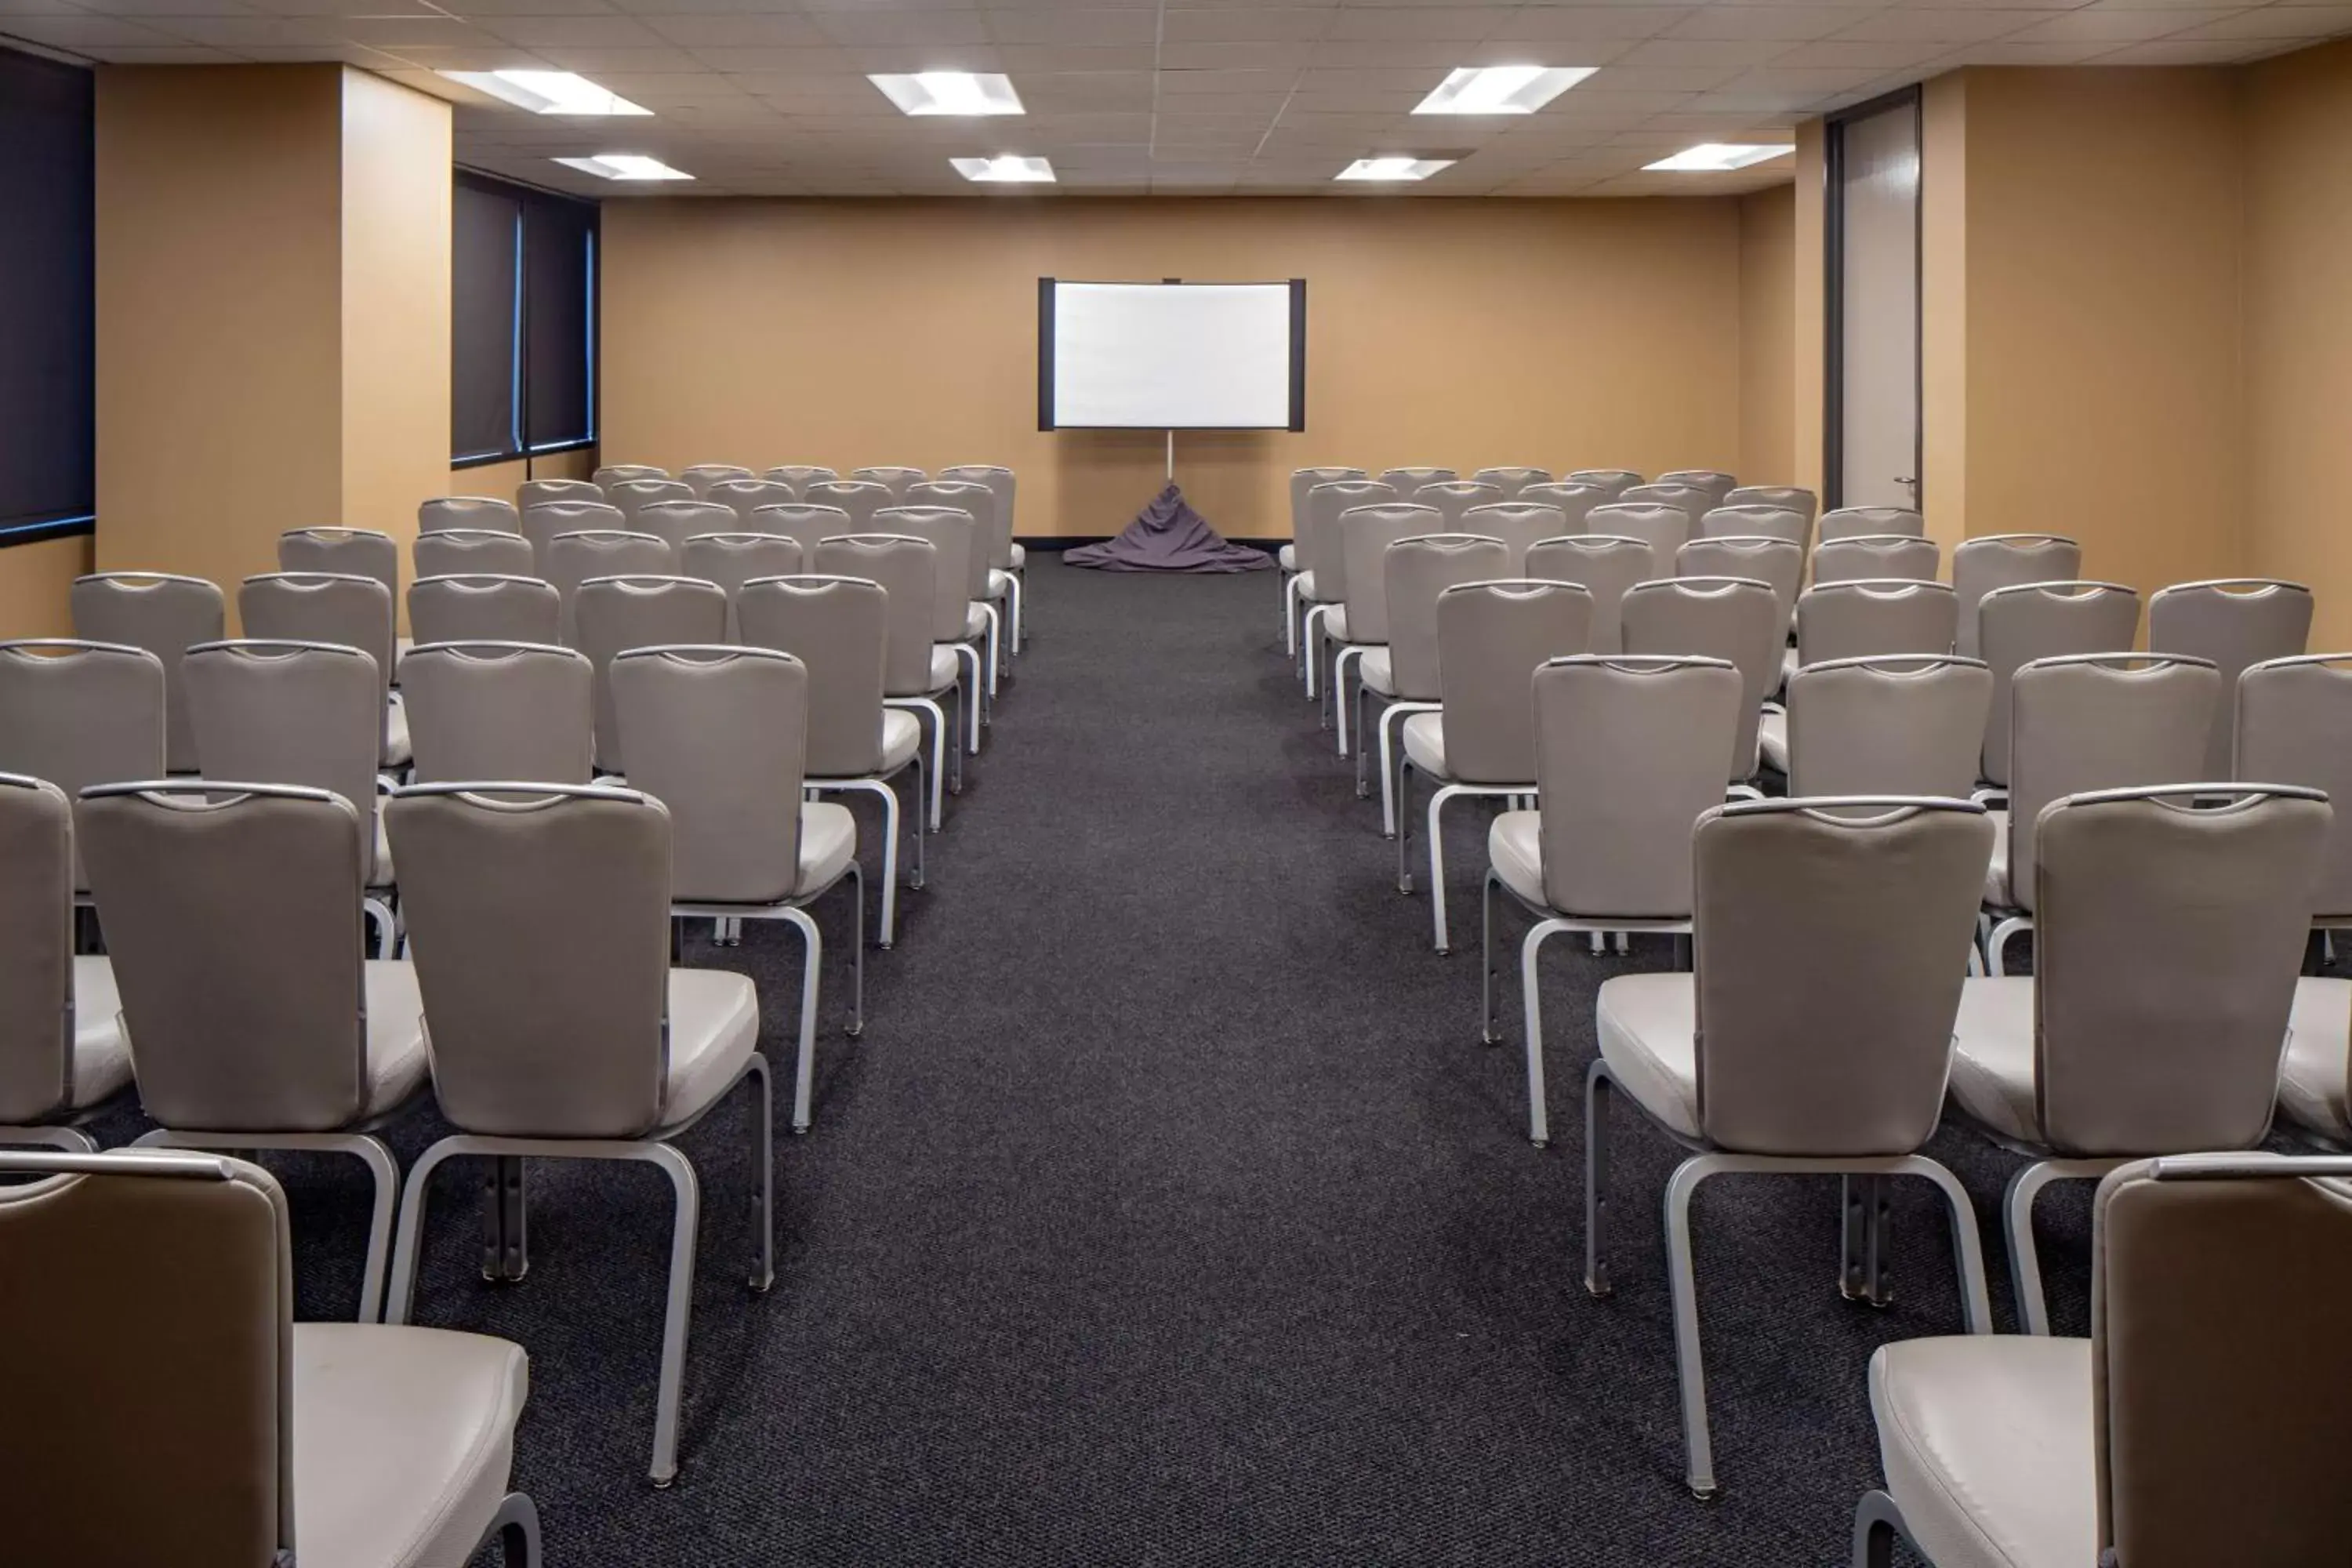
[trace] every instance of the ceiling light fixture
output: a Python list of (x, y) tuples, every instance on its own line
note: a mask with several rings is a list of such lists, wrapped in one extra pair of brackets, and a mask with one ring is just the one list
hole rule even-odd
[(654, 157), (640, 154), (605, 153), (583, 157), (562, 157), (551, 160), (568, 167), (611, 180), (623, 181), (691, 181), (695, 176), (670, 166)]
[(992, 158), (959, 157), (950, 160), (952, 165), (966, 180), (980, 183), (1055, 183), (1056, 178), (1048, 158), (1004, 154)]
[(1462, 68), (1454, 70), (1412, 111), (1416, 114), (1496, 115), (1533, 113), (1569, 89), (1594, 74), (1596, 67), (1550, 68), (1527, 65)]
[(868, 78), (899, 110), (911, 116), (965, 116), (1020, 115), (1025, 112), (1021, 100), (1005, 75), (953, 71), (929, 71), (907, 75), (875, 74)]
[(1422, 181), (1452, 165), (1456, 160), (1417, 159), (1410, 156), (1381, 156), (1357, 160), (1333, 177), (1338, 180), (1398, 183)]
[(1790, 153), (1795, 150), (1791, 144), (1727, 144), (1706, 143), (1691, 147), (1671, 156), (1644, 165), (1644, 170), (1664, 172), (1724, 172), (1738, 170)]
[(598, 116), (645, 116), (651, 111), (571, 72), (516, 69), (486, 71), (445, 71), (438, 74), (535, 113), (549, 115)]

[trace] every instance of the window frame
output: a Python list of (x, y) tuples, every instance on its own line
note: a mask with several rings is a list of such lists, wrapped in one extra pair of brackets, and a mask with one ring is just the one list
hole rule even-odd
[(35, 543), (60, 538), (90, 535), (96, 531), (96, 297), (95, 84), (93, 73), (86, 67), (31, 49), (14, 47), (11, 40), (0, 43), (9, 70), (56, 72), (61, 82), (69, 75), (79, 79), (80, 161), (87, 186), (79, 216), (84, 223), (58, 237), (63, 246), (77, 253), (61, 258), (62, 274), (80, 279), (83, 320), (79, 344), (87, 391), (80, 422), (85, 434), (81, 445), (87, 466), (76, 508), (53, 513), (33, 510), (14, 521), (0, 521), (0, 549)]
[[(453, 189), (465, 184), (515, 201), (517, 212), (514, 269), (515, 303), (508, 362), (513, 387), (508, 443), (499, 450), (461, 455), (455, 451), (453, 414), (451, 471), (539, 458), (597, 447), (601, 430), (601, 204), (472, 169), (461, 164), (456, 167)], [(528, 439), (530, 411), (529, 337), (531, 302), (529, 277), (529, 209), (534, 205), (575, 208), (584, 213), (585, 257), (583, 346), (587, 430), (583, 436), (535, 445)]]

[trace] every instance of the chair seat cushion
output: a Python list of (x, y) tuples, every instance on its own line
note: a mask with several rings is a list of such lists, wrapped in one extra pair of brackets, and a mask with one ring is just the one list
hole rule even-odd
[(1298, 573), (1294, 581), (1301, 598), (1309, 603), (1321, 603), (1317, 591), (1315, 574), (1310, 571)]
[(2039, 1143), (2041, 1136), (2036, 1108), (2034, 1068), (2034, 981), (2030, 977), (1972, 977), (1965, 981), (1954, 1028), (1954, 1053), (1949, 1083), (1950, 1096), (1969, 1115), (1997, 1134), (2020, 1142)]
[(1993, 846), (1985, 880), (1983, 901), (1990, 907), (2001, 910), (2016, 909), (2010, 880), (2010, 816), (2005, 808), (1990, 808), (1987, 814), (1994, 825)]
[(842, 875), (856, 854), (856, 837), (855, 817), (846, 806), (830, 802), (805, 803), (801, 806), (798, 895), (806, 896), (823, 889)]
[(432, 1329), (349, 1323), (294, 1324), (290, 1353), (295, 1526), (302, 1563), (335, 1568), (438, 1568), (467, 1562), (509, 1488), (515, 1426), (528, 1394), (528, 1363), (520, 1346), (488, 1336)]
[(1376, 647), (1368, 650), (1359, 662), (1358, 668), (1361, 684), (1367, 689), (1380, 695), (1392, 697), (1396, 695), (1391, 655), (1387, 647)]
[(388, 706), (385, 739), (380, 764), (386, 768), (396, 768), (407, 766), (413, 758), (408, 722), (404, 701), (394, 697)]
[(2347, 1058), (2352, 1058), (2352, 980), (2309, 977), (2299, 979), (2291, 1016), (2289, 1036), (2282, 1065), (2279, 1106), (2297, 1125), (2336, 1142), (2352, 1140), (2352, 1091), (2347, 1091)]
[(1488, 839), (1489, 859), (1497, 877), (1517, 896), (1541, 908), (1548, 905), (1544, 884), (1540, 835), (1540, 813), (1533, 811), (1510, 811), (1497, 816), (1490, 826)]
[(1405, 756), (1414, 767), (1431, 778), (1442, 781), (1450, 780), (1445, 761), (1442, 713), (1423, 712), (1407, 716), (1401, 728)]
[(989, 618), (986, 611), (979, 602), (972, 602), (968, 604), (964, 630), (965, 638), (973, 638), (984, 637), (988, 631)]
[(1800, 667), (1798, 650), (1792, 647), (1783, 648), (1780, 665), (1779, 686), (1783, 689)]
[(1759, 752), (1766, 764), (1785, 775), (1790, 772), (1790, 754), (1788, 743), (1788, 723), (1786, 712), (1778, 709), (1767, 709), (1761, 713), (1759, 727)]
[(760, 1025), (757, 991), (750, 977), (722, 970), (671, 969), (668, 977), (669, 1058), (660, 1118), (663, 1129), (675, 1128), (699, 1114), (729, 1089), (756, 1047)]
[(932, 692), (942, 691), (957, 683), (960, 661), (951, 644), (934, 644), (930, 658), (929, 675)]
[(1277, 552), (1277, 561), (1280, 570), (1286, 572), (1297, 572), (1297, 560), (1295, 544), (1286, 543), (1280, 546)]
[(1696, 1047), (1696, 1003), (1692, 974), (1674, 973), (1618, 975), (1602, 983), (1596, 1004), (1596, 1026), (1601, 1054), (1619, 1085), (1661, 1123), (1685, 1138), (1700, 1136)]
[(1009, 558), (1012, 568), (1016, 571), (1025, 568), (1025, 547), (1017, 542), (1009, 545)]
[(1885, 1345), (1871, 1359), (1869, 1383), (1888, 1491), (1902, 1511), (1906, 1528), (1937, 1568), (2082, 1568), (2097, 1561), (2092, 1342), (2085, 1339), (1988, 1335), (1912, 1339)]
[(398, 1107), (416, 1090), (426, 1077), (429, 1062), (420, 992), (414, 965), (404, 960), (368, 960), (364, 965), (363, 984), (366, 1010), (366, 1044), (369, 1083), (363, 1119), (374, 1119)]
[(880, 742), (881, 759), (880, 773), (887, 774), (905, 766), (919, 752), (922, 736), (921, 723), (915, 714), (905, 710), (887, 708), (883, 710)]
[(986, 597), (992, 601), (1001, 600), (1008, 597), (1013, 579), (1009, 572), (992, 567), (988, 574)]
[(1329, 642), (1345, 645), (1351, 640), (1348, 626), (1345, 605), (1333, 602), (1326, 611), (1323, 622), (1323, 635)]
[(374, 805), (374, 859), (373, 874), (369, 879), (370, 888), (389, 888), (397, 884), (390, 842), (380, 799)]
[(131, 1078), (131, 1060), (121, 1022), (121, 1000), (110, 960), (102, 956), (75, 956), (71, 966), (75, 1024), (70, 1093), (67, 1109), (78, 1111), (90, 1108), (120, 1091)]

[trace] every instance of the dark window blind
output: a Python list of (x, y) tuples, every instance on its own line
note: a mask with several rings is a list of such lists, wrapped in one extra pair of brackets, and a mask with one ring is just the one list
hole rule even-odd
[(594, 346), (596, 210), (593, 205), (461, 173), (454, 188), (452, 460), (491, 460), (584, 443), (594, 439)]
[(87, 69), (0, 48), (0, 544), (89, 529), (94, 507), (94, 205), (92, 77)]

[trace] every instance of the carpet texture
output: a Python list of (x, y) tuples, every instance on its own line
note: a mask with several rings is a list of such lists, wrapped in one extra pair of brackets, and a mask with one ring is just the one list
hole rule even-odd
[[(869, 953), (866, 1034), (843, 1039), (846, 908), (822, 910), (828, 948), (814, 1132), (783, 1138), (800, 956), (788, 929), (752, 922), (740, 950), (711, 950), (698, 927), (687, 957), (756, 977), (779, 1082), (779, 1281), (764, 1300), (749, 1295), (748, 1118), (739, 1093), (685, 1141), (705, 1191), (678, 1486), (646, 1485), (668, 1217), (667, 1184), (644, 1166), (534, 1163), (529, 1279), (496, 1288), (479, 1281), (475, 1172), (459, 1163), (436, 1180), (416, 1321), (511, 1336), (532, 1358), (515, 1476), (542, 1509), (549, 1563), (654, 1568), (740, 1564), (1612, 1564), (1688, 1568), (1843, 1563), (1853, 1501), (1880, 1478), (1864, 1377), (1870, 1351), (1886, 1340), (1959, 1330), (1948, 1233), (1931, 1189), (1895, 1183), (1895, 1303), (1881, 1312), (1840, 1299), (1835, 1179), (1724, 1178), (1702, 1189), (1694, 1224), (1720, 1497), (1702, 1505), (1684, 1490), (1659, 1205), (1676, 1151), (1627, 1110), (1614, 1125), (1613, 1298), (1581, 1290), (1581, 1083), (1601, 979), (1669, 962), (1662, 940), (1604, 961), (1556, 939), (1544, 963), (1554, 1144), (1527, 1145), (1515, 978), (1503, 986), (1504, 1046), (1478, 1044), (1475, 901), (1486, 814), (1465, 805), (1449, 835), (1459, 955), (1429, 952), (1425, 901), (1394, 892), (1391, 851), (1283, 662), (1272, 579), (1085, 574), (1036, 553), (1029, 574), (1034, 640), (930, 857), (930, 889), (904, 896), (898, 951)], [(273, 1155), (295, 1213), (301, 1314), (344, 1316), (355, 1301), (366, 1185), (352, 1163)], [(2086, 1329), (2089, 1186), (2045, 1200), (2042, 1257), (2060, 1331)], [(1930, 1148), (1969, 1184), (1982, 1218), (1999, 1320), (2010, 1321), (1995, 1205), (2014, 1159), (1951, 1129)], [(406, 1163), (441, 1127), (420, 1109), (394, 1135)], [(879, 871), (876, 818), (860, 806), (868, 876)]]

